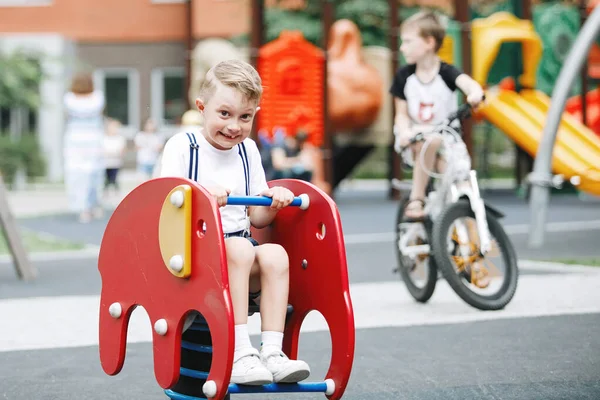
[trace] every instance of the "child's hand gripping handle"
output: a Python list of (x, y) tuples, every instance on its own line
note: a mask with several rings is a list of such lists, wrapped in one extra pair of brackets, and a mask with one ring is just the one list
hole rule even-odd
[[(229, 196), (227, 199), (227, 205), (259, 206), (264, 206), (269, 207), (272, 203), (272, 198), (264, 196)], [(307, 194), (301, 194), (300, 196), (294, 197), (294, 199), (289, 206), (295, 206), (299, 207), (304, 210), (308, 208), (309, 204), (309, 198)]]

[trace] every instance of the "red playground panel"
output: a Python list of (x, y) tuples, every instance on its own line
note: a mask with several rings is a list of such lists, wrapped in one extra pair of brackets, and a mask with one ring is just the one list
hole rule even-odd
[[(116, 209), (107, 226), (101, 246), (98, 266), (102, 279), (99, 333), (100, 362), (108, 375), (118, 375), (124, 363), (128, 322), (132, 311), (138, 305), (147, 310), (153, 330), (154, 371), (158, 384), (165, 389), (172, 388), (180, 379), (182, 330), (187, 314), (196, 310), (206, 320), (212, 340), (212, 360), (206, 381), (216, 388), (209, 398), (224, 399), (228, 392), (234, 351), (233, 313), (228, 287), (227, 262), (218, 206), (212, 197), (197, 183), (183, 178), (157, 178), (144, 183), (132, 191)], [(296, 195), (307, 194), (310, 201), (309, 208), (289, 207), (280, 211), (271, 228), (271, 241), (283, 245), (290, 258), (290, 285), (289, 304), (294, 308), (285, 329), (284, 351), (293, 359), (297, 358), (300, 329), (303, 320), (310, 311), (317, 310), (323, 315), (329, 326), (332, 342), (331, 364), (325, 378), (335, 385), (326, 396), (331, 399), (341, 399), (348, 382), (353, 362), (355, 342), (354, 320), (349, 288), (345, 248), (340, 218), (336, 205), (329, 196), (310, 183), (293, 180), (281, 180), (269, 183), (290, 188)]]
[(316, 146), (322, 146), (324, 139), (324, 100), (323, 93), (325, 62), (325, 56), (323, 51), (306, 40), (299, 31), (283, 31), (278, 38), (262, 46), (259, 51), (258, 70), (262, 78), (265, 89), (261, 104), (261, 109), (258, 115), (258, 129), (266, 132), (271, 136), (277, 127), (283, 127), (288, 134), (295, 135), (300, 128), (307, 131), (309, 135), (309, 142)]
[[(598, 135), (600, 135), (600, 87), (586, 93), (587, 121), (588, 127)], [(565, 110), (581, 121), (583, 120), (582, 113), (582, 104), (583, 104), (581, 96), (576, 96), (569, 98), (565, 106)]]

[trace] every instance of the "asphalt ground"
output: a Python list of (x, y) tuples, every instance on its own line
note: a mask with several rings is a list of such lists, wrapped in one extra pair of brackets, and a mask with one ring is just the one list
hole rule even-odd
[[(356, 350), (352, 374), (344, 399), (600, 399), (600, 299), (597, 289), (600, 285), (599, 270), (536, 267), (523, 263), (518, 291), (512, 303), (501, 312), (483, 313), (469, 307), (441, 282), (429, 304), (417, 304), (409, 297), (398, 278), (392, 271), (396, 264), (392, 238), (397, 203), (386, 199), (381, 192), (348, 192), (338, 194), (337, 199), (347, 241), (347, 252), (356, 323)], [(36, 260), (39, 278), (31, 283), (18, 281), (10, 264), (0, 263), (0, 399), (22, 400), (55, 399), (166, 399), (153, 377), (151, 344), (143, 336), (129, 343), (124, 370), (115, 377), (106, 376), (100, 367), (94, 322), (97, 318), (97, 299), (101, 286), (95, 257), (91, 255), (68, 259)], [(549, 231), (543, 249), (528, 249), (527, 244), (528, 204), (507, 194), (491, 192), (486, 199), (507, 215), (503, 221), (520, 259), (566, 259), (600, 257), (600, 227), (593, 222), (600, 220), (600, 208), (597, 203), (583, 202), (572, 196), (553, 197), (549, 212)], [(80, 226), (72, 216), (58, 216), (18, 220), (23, 227), (99, 246), (107, 219)], [(331, 342), (328, 334), (317, 323), (302, 332), (299, 356), (312, 366), (311, 381), (323, 379), (329, 363)], [(323, 398), (321, 394), (250, 395), (246, 397), (265, 399), (302, 399)]]

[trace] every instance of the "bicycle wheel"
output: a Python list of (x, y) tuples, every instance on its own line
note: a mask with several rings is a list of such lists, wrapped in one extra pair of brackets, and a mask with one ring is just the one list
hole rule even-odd
[[(432, 230), (432, 252), (437, 264), (446, 280), (459, 297), (472, 306), (481, 310), (499, 310), (505, 307), (512, 299), (516, 291), (518, 279), (518, 269), (516, 255), (512, 244), (501, 225), (491, 214), (487, 212), (487, 221), (492, 242), (492, 249), (483, 257), (480, 252), (475, 217), (468, 200), (461, 200), (446, 208), (440, 215)], [(457, 232), (462, 227), (469, 237), (467, 243), (460, 242)], [(497, 265), (501, 260), (505, 267), (503, 276)], [(464, 254), (468, 248), (468, 254)]]
[[(395, 244), (398, 266), (395, 271), (399, 273), (409, 292), (416, 301), (424, 303), (430, 299), (434, 292), (437, 281), (437, 268), (434, 259), (429, 255), (418, 255), (412, 258), (402, 253), (400, 242), (408, 234), (412, 235), (407, 241), (407, 246), (415, 246), (429, 243), (429, 231), (426, 226), (426, 223), (418, 222), (404, 223), (402, 221), (408, 200), (402, 200), (399, 206), (396, 219), (395, 240)], [(415, 233), (410, 232), (412, 229)]]

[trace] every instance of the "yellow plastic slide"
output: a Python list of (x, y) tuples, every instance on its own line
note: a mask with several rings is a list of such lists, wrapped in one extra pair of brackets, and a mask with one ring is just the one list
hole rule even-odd
[[(500, 129), (531, 156), (535, 157), (542, 134), (550, 104), (550, 98), (542, 92), (535, 90), (523, 90), (519, 93), (508, 90), (501, 90), (496, 93), (486, 93), (485, 105), (478, 110), (478, 114)], [(581, 190), (596, 195), (600, 195), (600, 138), (594, 133), (573, 117), (564, 112), (559, 129), (553, 153), (552, 168), (554, 173), (563, 175), (568, 179), (579, 176), (580, 183), (577, 187)]]

